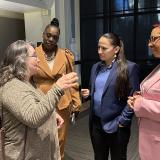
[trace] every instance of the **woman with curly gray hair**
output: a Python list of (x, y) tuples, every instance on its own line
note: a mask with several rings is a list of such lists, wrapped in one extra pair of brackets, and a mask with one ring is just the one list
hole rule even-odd
[(57, 81), (48, 92), (45, 96), (41, 91), (40, 91), (35, 88), (32, 82), (32, 76), (37, 73), (37, 68), (39, 61), (31, 44), (22, 40), (18, 40), (10, 45), (6, 50), (4, 60), (0, 70), (0, 107), (1, 115), (3, 115), (3, 120), (2, 124), (5, 129), (5, 156), (6, 160), (27, 160), (31, 159), (48, 160), (59, 160), (60, 158), (59, 145), (58, 141), (57, 126), (59, 127), (63, 124), (63, 120), (55, 111), (55, 106), (63, 94), (65, 89), (72, 87), (76, 85), (77, 77), (76, 73), (71, 73), (63, 76), (57, 80)]

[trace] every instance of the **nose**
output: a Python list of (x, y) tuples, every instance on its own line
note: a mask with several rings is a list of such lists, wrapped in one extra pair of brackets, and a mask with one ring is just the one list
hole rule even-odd
[(155, 47), (154, 46), (153, 42), (149, 42), (148, 45), (148, 47), (153, 48), (151, 47)]
[(102, 48), (100, 46), (98, 49), (98, 53), (101, 54), (102, 52)]
[(53, 37), (49, 37), (49, 41), (52, 42), (53, 41)]

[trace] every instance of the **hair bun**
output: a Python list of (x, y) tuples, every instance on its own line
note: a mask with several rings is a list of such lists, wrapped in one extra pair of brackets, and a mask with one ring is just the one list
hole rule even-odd
[(50, 21), (50, 25), (56, 26), (59, 27), (59, 20), (57, 18), (53, 18), (51, 22)]

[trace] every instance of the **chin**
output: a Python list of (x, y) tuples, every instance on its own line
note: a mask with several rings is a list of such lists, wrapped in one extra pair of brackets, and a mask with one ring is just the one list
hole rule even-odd
[(101, 61), (104, 61), (105, 59), (101, 57), (99, 57)]

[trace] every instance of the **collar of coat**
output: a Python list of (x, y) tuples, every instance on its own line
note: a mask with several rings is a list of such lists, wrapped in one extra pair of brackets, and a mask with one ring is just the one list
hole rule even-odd
[(37, 46), (36, 49), (35, 48), (37, 56), (40, 61), (39, 64), (39, 68), (41, 71), (42, 73), (42, 71), (50, 77), (52, 78), (59, 73), (59, 72), (64, 66), (66, 61), (65, 50), (60, 48), (58, 48), (55, 54), (54, 63), (53, 67), (54, 68), (50, 69), (45, 58), (44, 52), (42, 46), (41, 44), (38, 48)]

